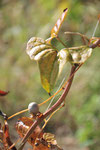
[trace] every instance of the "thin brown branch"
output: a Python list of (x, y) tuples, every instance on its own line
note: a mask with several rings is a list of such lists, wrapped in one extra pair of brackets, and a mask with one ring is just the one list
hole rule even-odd
[(86, 45), (86, 41), (85, 41), (86, 39), (89, 43), (89, 38), (85, 35), (78, 32), (65, 32), (65, 34), (66, 34), (79, 35), (81, 37), (84, 44), (85, 45)]
[(100, 45), (100, 38), (94, 43), (89, 45), (89, 47), (94, 49), (95, 48)]
[(56, 36), (56, 38), (63, 46), (67, 48), (67, 45), (58, 37), (60, 36)]
[(44, 118), (45, 118), (58, 108), (60, 105), (65, 99), (68, 93), (72, 83), (74, 75), (73, 77), (72, 75), (75, 71), (77, 67), (78, 66), (73, 65), (75, 66), (72, 66), (71, 72), (69, 77), (69, 79), (71, 75), (72, 77), (68, 82), (65, 88), (63, 93), (56, 103), (48, 110), (44, 113)]
[[(73, 79), (74, 75), (73, 73), (75, 72), (75, 71), (77, 67), (75, 64), (74, 66), (72, 66), (71, 72), (69, 77), (70, 79), (67, 84), (65, 88), (63, 93), (56, 103), (48, 110), (41, 116), (43, 117), (38, 118), (33, 124), (28, 131), (22, 140), (19, 146), (19, 148), (18, 150), (20, 149), (20, 146), (21, 148), (23, 144), (24, 145), (29, 137), (36, 127), (38, 125), (48, 116), (58, 108), (65, 99), (67, 95), (72, 84)], [(73, 74), (73, 77), (72, 75)]]

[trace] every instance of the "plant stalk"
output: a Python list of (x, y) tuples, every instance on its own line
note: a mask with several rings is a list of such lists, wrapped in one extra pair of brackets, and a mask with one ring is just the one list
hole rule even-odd
[[(71, 72), (69, 77), (70, 79), (67, 84), (64, 90), (64, 91), (61, 96), (55, 104), (41, 116), (41, 117), (34, 121), (34, 122), (24, 137), (21, 142), (18, 149), (19, 150), (22, 145), (24, 145), (29, 137), (37, 126), (38, 125), (48, 116), (58, 108), (65, 99), (67, 95), (72, 84), (73, 78), (74, 78), (74, 74), (72, 73), (74, 73), (77, 67), (76, 65), (73, 65), (71, 69)], [(73, 74), (73, 77), (72, 75)]]

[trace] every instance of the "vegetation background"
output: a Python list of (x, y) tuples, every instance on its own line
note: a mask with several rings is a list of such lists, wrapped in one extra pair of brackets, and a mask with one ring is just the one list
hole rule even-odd
[[(33, 101), (40, 103), (49, 97), (42, 87), (40, 81), (39, 71), (36, 62), (30, 60), (25, 51), (27, 42), (32, 36), (39, 37), (46, 39), (50, 36), (50, 32), (64, 8), (69, 8), (68, 15), (65, 20), (60, 31), (60, 38), (70, 47), (75, 46), (82, 45), (80, 37), (76, 36), (68, 36), (63, 33), (66, 31), (78, 32), (86, 34), (90, 39), (92, 35), (97, 21), (97, 17), (100, 12), (100, 0), (0, 0), (0, 90), (8, 90), (11, 92), (5, 97), (0, 97), (0, 109), (4, 112), (9, 116), (21, 110), (26, 109), (29, 103)], [(48, 132), (51, 132), (55, 134), (59, 144), (61, 146), (66, 150), (100, 150), (100, 49), (96, 48), (93, 52), (92, 56), (89, 59), (76, 74), (74, 81), (66, 101), (65, 107), (56, 114), (49, 122), (45, 130)], [(64, 69), (62, 74), (59, 79), (54, 90), (53, 89), (52, 94), (55, 92), (58, 87), (64, 76), (68, 77), (71, 65), (67, 64)], [(9, 121), (11, 131), (11, 135), (13, 139), (17, 139), (17, 135), (15, 130), (14, 125), (17, 120), (19, 116)], [(53, 42), (59, 49), (63, 48), (61, 44), (54, 40)], [(41, 107), (41, 112), (45, 111), (48, 105), (48, 103)], [(96, 36), (100, 36), (100, 24), (96, 32)], [(2, 118), (0, 118), (0, 122), (2, 122)], [(28, 114), (22, 114), (27, 116)], [(58, 95), (56, 99), (59, 97)]]

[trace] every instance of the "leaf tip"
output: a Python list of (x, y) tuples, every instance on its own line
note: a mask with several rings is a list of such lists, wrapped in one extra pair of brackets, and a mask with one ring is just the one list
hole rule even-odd
[(51, 93), (50, 92), (48, 93), (51, 98)]
[(65, 12), (69, 9), (67, 8), (66, 8), (62, 11)]

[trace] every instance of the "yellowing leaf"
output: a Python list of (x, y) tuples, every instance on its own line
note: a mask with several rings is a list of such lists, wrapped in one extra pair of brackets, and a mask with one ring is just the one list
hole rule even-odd
[(73, 64), (77, 63), (75, 64), (83, 63), (90, 57), (92, 52), (92, 48), (90, 48), (87, 46), (74, 47), (70, 48), (65, 48), (59, 51), (55, 48), (49, 43), (43, 39), (38, 37), (34, 37), (30, 39), (27, 45), (27, 53), (30, 57), (32, 59), (37, 61), (39, 66), (41, 81), (43, 88), (49, 93), (53, 88), (56, 82), (58, 75), (59, 74), (60, 74), (65, 63), (69, 61), (72, 65)]
[(37, 61), (39, 66), (40, 73), (42, 85), (45, 90), (49, 93), (51, 91), (55, 84), (58, 74), (59, 70), (59, 66), (57, 54), (57, 49), (53, 48), (53, 46), (52, 45), (47, 43), (46, 41), (41, 38), (38, 38), (34, 37), (30, 39), (27, 45), (27, 53), (30, 57), (32, 59)]
[(58, 62), (59, 60), (59, 74), (60, 74), (63, 68), (67, 61), (68, 62), (71, 58), (71, 56), (68, 50), (67, 49), (63, 49), (59, 51), (57, 56), (59, 57)]
[(53, 28), (52, 27), (51, 33), (51, 37), (53, 37), (53, 38), (57, 36), (63, 22), (67, 14), (68, 10), (67, 8), (65, 9), (64, 10), (62, 14), (58, 20), (57, 21)]
[(72, 57), (72, 63), (79, 63), (77, 64), (82, 63), (83, 63), (90, 57), (92, 52), (92, 48), (90, 48), (87, 46), (81, 46), (77, 49), (79, 50), (69, 50), (70, 53)]
[(44, 133), (43, 135), (43, 139), (49, 143), (53, 144), (54, 145), (58, 144), (57, 143), (56, 138), (55, 140), (55, 135), (50, 133)]
[(49, 50), (45, 52), (45, 53), (38, 62), (39, 66), (40, 73), (42, 85), (45, 90), (49, 93), (53, 88), (55, 84), (58, 74), (59, 70), (59, 66), (57, 54), (57, 51), (53, 50)]
[(54, 134), (48, 133), (44, 133), (43, 136), (43, 140), (45, 140), (48, 144), (49, 146), (50, 144), (50, 149), (53, 150), (62, 150), (57, 144), (57, 142)]
[(27, 53), (30, 57), (30, 59), (37, 60), (38, 61), (42, 56), (42, 54), (43, 56), (45, 52), (52, 49), (53, 48), (51, 44), (45, 43), (47, 42), (43, 39), (38, 37), (33, 37), (28, 41), (27, 46), (26, 53), (27, 51)]
[(34, 150), (62, 150), (57, 144), (57, 142), (55, 138), (55, 135), (50, 133), (44, 133), (42, 138), (37, 138), (35, 142), (36, 143), (34, 147)]
[(78, 64), (83, 63), (90, 57), (92, 52), (92, 48), (90, 48), (87, 46), (82, 46), (78, 47), (74, 47), (65, 49), (67, 48), (63, 49), (68, 52), (68, 50), (71, 57), (69, 59), (70, 64), (71, 63)]

